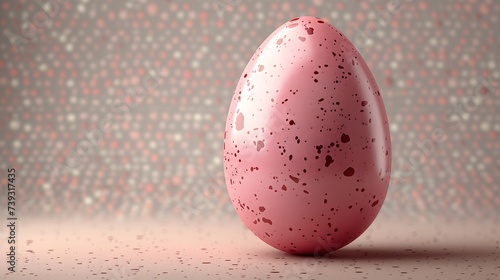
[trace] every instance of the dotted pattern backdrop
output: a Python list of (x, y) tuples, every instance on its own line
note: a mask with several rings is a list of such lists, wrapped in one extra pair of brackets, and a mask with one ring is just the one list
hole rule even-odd
[[(0, 170), (16, 167), (20, 212), (30, 216), (47, 215), (57, 217), (70, 215), (127, 217), (178, 216), (187, 219), (208, 216), (232, 217), (236, 215), (227, 195), (222, 170), (222, 147), (225, 119), (234, 88), (245, 65), (259, 45), (269, 34), (286, 21), (301, 15), (316, 16), (332, 23), (359, 48), (377, 80), (389, 117), (393, 148), (393, 174), (388, 197), (380, 214), (388, 217), (433, 218), (496, 217), (500, 210), (500, 143), (498, 139), (500, 128), (500, 1), (490, 0), (444, 1), (325, 1), (260, 1), (238, 0), (181, 1), (177, 0), (150, 1), (142, 0), (113, 1), (67, 0), (6, 0), (0, 4)], [(1, 190), (0, 201), (6, 201), (6, 192)]]

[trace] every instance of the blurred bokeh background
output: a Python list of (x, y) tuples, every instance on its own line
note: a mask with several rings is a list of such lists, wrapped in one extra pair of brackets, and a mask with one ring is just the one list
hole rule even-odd
[[(287, 20), (302, 15), (317, 16), (330, 22), (345, 34), (360, 50), (376, 78), (388, 112), (393, 146), (393, 175), (387, 199), (380, 215), (385, 217), (427, 220), (436, 218), (477, 219), (497, 217), (500, 210), (500, 0), (430, 1), (333, 1), (321, 0), (307, 1), (193, 0), (189, 1), (103, 0), (7, 0), (0, 3), (0, 166), (3, 183), (9, 167), (17, 168), (18, 205), (21, 217), (62, 217), (73, 216), (129, 218), (136, 217), (182, 217), (188, 221), (196, 217), (230, 218), (236, 216), (226, 192), (222, 164), (222, 143), (226, 116), (233, 91), (243, 69), (253, 53), (268, 35)], [(6, 201), (6, 190), (0, 191), (0, 206)]]

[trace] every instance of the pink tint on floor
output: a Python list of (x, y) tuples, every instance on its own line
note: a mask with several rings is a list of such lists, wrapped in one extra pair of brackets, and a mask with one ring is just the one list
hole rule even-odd
[(236, 219), (229, 222), (202, 221), (186, 223), (180, 220), (162, 220), (115, 222), (100, 220), (61, 221), (45, 220), (30, 221), (26, 219), (19, 222), (18, 257), (17, 273), (5, 275), (7, 279), (53, 279), (57, 277), (64, 279), (184, 279), (226, 279), (252, 278), (332, 279), (332, 275), (340, 279), (488, 279), (498, 279), (500, 272), (500, 221), (473, 221), (447, 222), (439, 220), (425, 223), (378, 219), (361, 237), (351, 244), (327, 257), (302, 257), (284, 253), (270, 247), (258, 239)]

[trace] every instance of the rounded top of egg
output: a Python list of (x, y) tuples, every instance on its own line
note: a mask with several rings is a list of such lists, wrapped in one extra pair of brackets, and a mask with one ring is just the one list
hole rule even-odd
[(242, 73), (233, 97), (228, 114), (224, 139), (224, 164), (227, 187), (232, 203), (243, 222), (261, 239), (275, 248), (295, 254), (311, 254), (329, 252), (341, 248), (354, 240), (371, 224), (382, 206), (388, 188), (391, 164), (391, 147), (387, 116), (378, 87), (367, 65), (352, 43), (338, 30), (329, 23), (314, 17), (299, 17), (288, 21), (272, 33), (257, 50)]

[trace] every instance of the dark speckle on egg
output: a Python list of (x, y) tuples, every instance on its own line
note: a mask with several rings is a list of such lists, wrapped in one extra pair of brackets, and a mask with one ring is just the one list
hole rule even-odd
[(341, 142), (343, 143), (347, 143), (351, 140), (350, 139), (349, 135), (342, 133), (341, 138)]
[(344, 176), (349, 177), (353, 176), (355, 172), (355, 170), (351, 167), (349, 167), (343, 172)]
[(329, 167), (334, 161), (330, 155), (327, 155), (325, 158), (325, 167)]
[(262, 218), (262, 221), (267, 224), (272, 225), (273, 224), (271, 220), (266, 218)]
[(260, 151), (263, 147), (264, 149), (265, 144), (264, 146), (264, 142), (259, 140), (256, 145), (257, 151)]
[(244, 115), (241, 113), (240, 112), (237, 116), (236, 121), (236, 130), (240, 131), (241, 130), (244, 128)]

